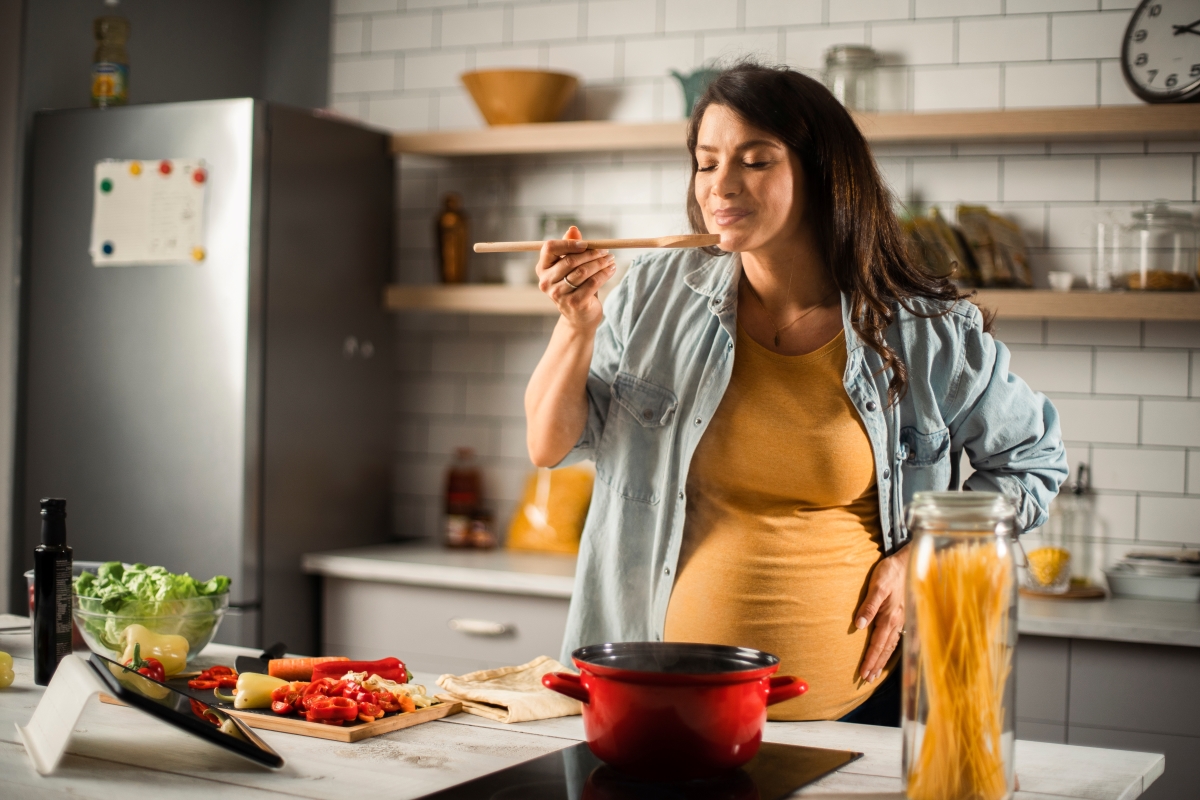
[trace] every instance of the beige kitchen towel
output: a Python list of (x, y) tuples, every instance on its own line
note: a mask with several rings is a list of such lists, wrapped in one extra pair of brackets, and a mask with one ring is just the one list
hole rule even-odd
[(438, 677), (437, 684), (447, 692), (436, 696), (440, 700), (461, 702), (465, 712), (507, 723), (546, 719), (581, 714), (581, 705), (578, 701), (547, 689), (541, 683), (542, 676), (551, 672), (569, 671), (559, 662), (546, 656), (540, 656), (527, 664), (473, 672), (459, 676), (447, 674)]

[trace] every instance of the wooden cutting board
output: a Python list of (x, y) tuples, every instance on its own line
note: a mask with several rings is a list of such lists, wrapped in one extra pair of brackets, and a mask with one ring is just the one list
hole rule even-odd
[[(353, 742), (428, 722), (461, 712), (463, 706), (457, 702), (446, 702), (416, 711), (394, 714), (369, 723), (356, 722), (342, 726), (329, 725), (307, 721), (293, 715), (279, 716), (267, 709), (234, 710), (223, 703), (208, 703), (217, 709), (241, 720), (250, 727), (343, 742)], [(113, 697), (101, 692), (100, 697), (101, 702), (116, 705), (126, 705)]]
[(358, 723), (336, 726), (312, 722), (291, 715), (281, 716), (269, 711), (219, 709), (240, 719), (250, 727), (344, 742), (353, 742), (428, 722), (458, 713), (463, 709), (461, 703), (444, 703), (411, 712), (393, 714), (369, 723)]

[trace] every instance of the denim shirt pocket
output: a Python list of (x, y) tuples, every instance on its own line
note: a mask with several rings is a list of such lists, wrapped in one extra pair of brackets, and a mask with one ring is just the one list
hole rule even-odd
[(917, 491), (938, 491), (948, 489), (951, 477), (950, 452), (950, 438), (948, 429), (944, 427), (926, 434), (913, 427), (903, 427), (900, 433), (900, 442), (904, 452), (903, 467), (905, 503), (911, 498), (911, 493)]
[(617, 407), (608, 417), (596, 456), (597, 477), (619, 494), (628, 499), (653, 504), (661, 501), (663, 474), (668, 456), (673, 428), (670, 424), (678, 407), (678, 399), (670, 390), (626, 373), (618, 373), (612, 387), (612, 398)]

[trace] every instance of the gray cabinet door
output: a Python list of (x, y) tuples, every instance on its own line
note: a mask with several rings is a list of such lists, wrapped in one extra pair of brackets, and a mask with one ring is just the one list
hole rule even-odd
[[(378, 658), (382, 654), (394, 654), (415, 671), (459, 674), (480, 669), (522, 664), (544, 654), (557, 659), (564, 635), (569, 600), (563, 599), (326, 578), (323, 582), (322, 653), (360, 658)], [(486, 623), (505, 630), (488, 632)]]
[[(1197, 681), (1200, 676), (1200, 648), (1139, 644), (1073, 639), (1071, 643), (1069, 725), (1195, 737), (1200, 737), (1200, 694), (1197, 690)], [(1200, 783), (1195, 794), (1200, 797)]]

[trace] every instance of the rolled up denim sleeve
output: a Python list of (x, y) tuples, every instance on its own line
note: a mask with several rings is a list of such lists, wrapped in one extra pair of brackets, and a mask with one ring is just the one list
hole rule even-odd
[(612, 386), (615, 381), (624, 349), (624, 319), (627, 309), (628, 290), (626, 281), (622, 280), (613, 290), (604, 302), (604, 318), (596, 333), (593, 354), (586, 386), (588, 409), (587, 421), (583, 432), (572, 449), (556, 467), (566, 466), (593, 458), (605, 426), (612, 398)]
[(952, 451), (965, 451), (975, 472), (965, 481), (963, 489), (1000, 492), (1013, 503), (1019, 532), (1027, 531), (1046, 522), (1049, 505), (1069, 473), (1057, 410), (1046, 396), (1031, 389), (1022, 379), (1010, 372), (1010, 351), (982, 328), (982, 315), (972, 306), (962, 321), (963, 333), (959, 364), (944, 413), (950, 430)]

